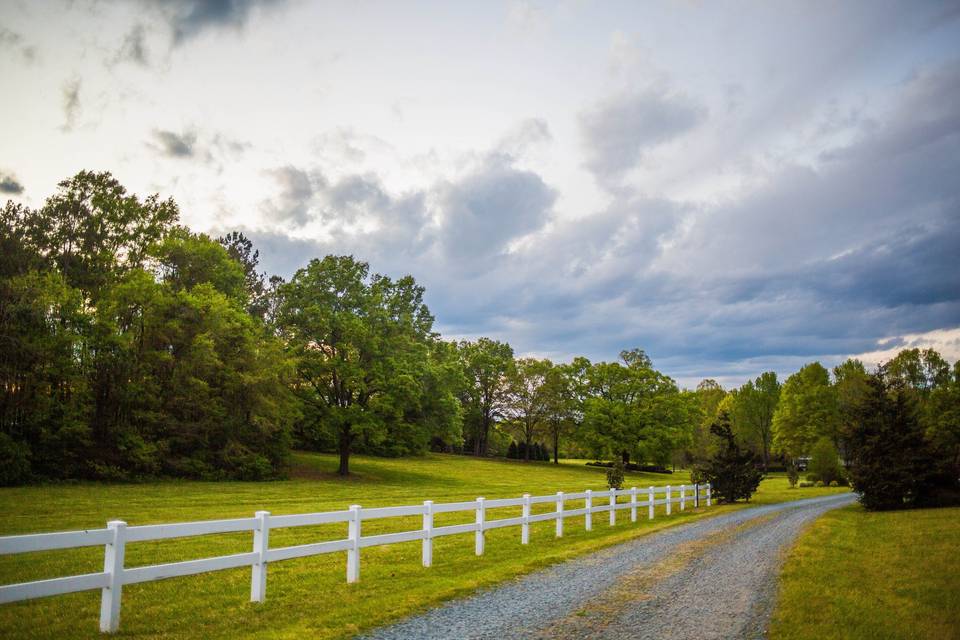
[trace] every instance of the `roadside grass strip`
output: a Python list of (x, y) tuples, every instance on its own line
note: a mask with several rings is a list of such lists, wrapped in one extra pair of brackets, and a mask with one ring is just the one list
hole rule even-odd
[(960, 508), (949, 508), (883, 512), (867, 512), (859, 504), (829, 512), (811, 524), (803, 533), (789, 554), (780, 579), (778, 601), (768, 637), (778, 640), (804, 640), (809, 638), (847, 640), (948, 640), (960, 638)]

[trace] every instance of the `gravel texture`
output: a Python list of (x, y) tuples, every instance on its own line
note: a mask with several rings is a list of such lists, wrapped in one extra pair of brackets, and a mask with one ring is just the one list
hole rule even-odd
[(363, 636), (369, 640), (504, 638), (680, 638), (692, 640), (720, 638), (762, 638), (776, 595), (776, 578), (784, 552), (802, 527), (825, 511), (852, 503), (857, 497), (851, 493), (745, 509), (658, 532), (522, 577), (511, 583), (480, 592)]

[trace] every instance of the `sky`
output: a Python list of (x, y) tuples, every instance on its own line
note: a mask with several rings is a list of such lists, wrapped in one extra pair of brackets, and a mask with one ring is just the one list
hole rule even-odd
[(517, 353), (563, 361), (577, 355), (612, 361), (622, 349), (643, 348), (657, 367), (688, 388), (707, 377), (732, 387), (769, 369), (785, 376), (816, 359), (829, 367), (851, 356), (876, 365), (906, 347), (934, 347), (953, 362), (960, 352), (960, 2), (736, 2), (662, 1), (309, 2), (305, 0), (0, 0), (0, 198), (41, 206), (59, 182), (83, 169), (112, 172), (131, 192), (175, 198), (184, 224), (213, 236), (239, 229), (256, 243), (264, 270), (289, 277), (312, 258), (351, 253), (388, 276), (414, 275), (445, 338), (507, 340)]

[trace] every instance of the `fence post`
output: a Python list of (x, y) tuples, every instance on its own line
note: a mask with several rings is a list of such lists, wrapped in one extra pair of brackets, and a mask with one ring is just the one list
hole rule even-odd
[(430, 567), (432, 564), (432, 558), (433, 544), (432, 540), (433, 522), (433, 501), (427, 499), (424, 503), (423, 525), (424, 537), (422, 544), (422, 567)]
[(670, 516), (671, 512), (671, 486), (667, 484), (666, 489), (666, 502), (665, 500), (666, 508), (666, 515)]
[(680, 492), (680, 510), (683, 511), (685, 510), (685, 502), (686, 498), (685, 493), (685, 489), (686, 485), (681, 483)]
[(253, 550), (258, 555), (252, 566), (251, 587), (251, 602), (263, 602), (265, 598), (267, 567), (267, 551), (269, 547), (269, 521), (270, 511), (258, 511), (254, 514), (257, 521), (257, 527), (254, 531)]
[(711, 484), (707, 483), (706, 487), (707, 507), (711, 506)]
[(610, 526), (615, 526), (616, 522), (616, 489), (611, 488), (610, 502), (610, 506), (609, 521)]
[(637, 488), (633, 486), (630, 490), (631, 500), (631, 522), (637, 522)]
[(100, 631), (110, 633), (118, 631), (120, 615), (122, 588), (122, 580), (125, 552), (126, 525), (125, 521), (108, 521), (107, 528), (112, 532), (112, 540), (105, 545), (104, 562), (104, 572), (109, 573), (109, 584), (102, 589), (101, 598), (100, 625)]
[(592, 530), (592, 515), (591, 511), (592, 507), (592, 490), (587, 489), (585, 492), (586, 493), (585, 504), (586, 511), (585, 516), (585, 529), (588, 531)]
[(694, 507), (699, 509), (700, 493), (700, 484), (695, 482), (694, 487)]
[(348, 522), (348, 538), (351, 542), (351, 546), (347, 551), (347, 583), (354, 583), (359, 580), (360, 570), (360, 550), (359, 543), (361, 535), (361, 509), (360, 505), (352, 505), (349, 507), (350, 515), (350, 519)]
[(651, 485), (648, 489), (648, 517), (651, 521), (654, 517), (655, 488)]
[(485, 519), (485, 506), (483, 497), (477, 497), (476, 518), (477, 530), (475, 534), (475, 552), (477, 556), (483, 555), (484, 551), (485, 541), (484, 525)]
[(522, 514), (521, 535), (521, 544), (529, 544), (529, 519), (531, 512), (530, 494), (523, 494)]
[(564, 501), (564, 492), (561, 491), (557, 493), (557, 501), (556, 510), (557, 514), (556, 521), (556, 532), (555, 534), (558, 538), (563, 536), (563, 523)]

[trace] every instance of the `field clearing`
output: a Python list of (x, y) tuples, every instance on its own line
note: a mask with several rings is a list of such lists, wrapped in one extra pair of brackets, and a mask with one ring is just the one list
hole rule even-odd
[(791, 552), (782, 572), (777, 606), (768, 637), (780, 640), (815, 638), (845, 640), (880, 640), (911, 639), (948, 640), (960, 637), (960, 508), (927, 509), (890, 512), (869, 512), (857, 505), (831, 512), (818, 519), (804, 532)]
[[(552, 522), (531, 524), (531, 545), (521, 546), (519, 527), (488, 531), (485, 556), (474, 557), (472, 534), (436, 539), (433, 568), (420, 567), (420, 542), (364, 549), (360, 584), (345, 584), (345, 554), (340, 553), (271, 564), (265, 604), (249, 604), (249, 569), (239, 569), (124, 587), (120, 635), (147, 637), (292, 637), (304, 634), (324, 638), (342, 638), (529, 571), (655, 530), (737, 507), (688, 510), (666, 519), (661, 506), (650, 523), (641, 508), (638, 523), (630, 524), (628, 511), (619, 511), (617, 527), (608, 527), (606, 514), (594, 515), (594, 531), (584, 532), (582, 517), (566, 520), (564, 539), (554, 539)], [(480, 495), (493, 498), (605, 489), (605, 469), (575, 464), (528, 463), (443, 455), (398, 459), (353, 457), (353, 478), (337, 478), (335, 456), (297, 453), (293, 480), (265, 483), (168, 481), (136, 485), (106, 484), (51, 485), (0, 490), (0, 504), (7, 516), (0, 524), (0, 535), (103, 527), (108, 519), (122, 519), (133, 525), (253, 516), (261, 508), (275, 515), (344, 509), (352, 503), (368, 507), (471, 500)], [(0, 637), (97, 637), (98, 591), (0, 606)], [(89, 548), (0, 557), (0, 584), (102, 570), (102, 548)], [(128, 545), (126, 567), (250, 551), (251, 534), (216, 535)], [(344, 538), (345, 524), (271, 531), (271, 547)], [(789, 489), (782, 474), (765, 480), (753, 501), (754, 505), (839, 492), (846, 489)], [(627, 472), (625, 486), (677, 485), (690, 481), (685, 471), (669, 475)], [(421, 528), (420, 517), (365, 522), (364, 535)], [(472, 521), (473, 513), (438, 515), (435, 527)], [(488, 519), (519, 515), (519, 508), (488, 510)], [(582, 506), (582, 501), (568, 501), (569, 510)], [(536, 514), (553, 506), (537, 505)]]

